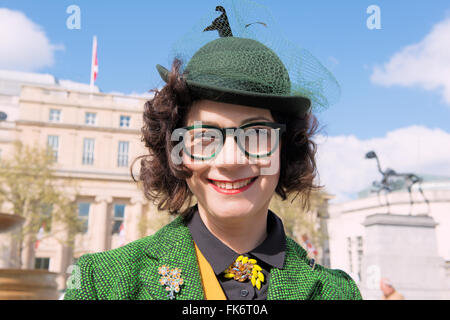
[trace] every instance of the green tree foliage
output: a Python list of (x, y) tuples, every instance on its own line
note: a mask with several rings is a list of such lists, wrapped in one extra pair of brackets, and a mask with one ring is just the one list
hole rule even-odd
[[(0, 205), (5, 204), (12, 210), (12, 214), (19, 215), (25, 218), (24, 225), (13, 234), (19, 244), (20, 254), (25, 245), (35, 242), (40, 228), (45, 224), (45, 233), (44, 238), (51, 237), (66, 245), (73, 246), (74, 238), (80, 226), (77, 216), (77, 207), (75, 202), (70, 199), (68, 188), (76, 188), (69, 179), (55, 177), (53, 153), (35, 146), (28, 146), (17, 140), (14, 144), (14, 153), (9, 157), (0, 161)], [(64, 188), (60, 185), (64, 182)], [(69, 192), (73, 194), (73, 189)]]
[(313, 192), (309, 201), (309, 206), (306, 212), (302, 208), (302, 201), (301, 196), (296, 197), (291, 194), (284, 202), (277, 194), (273, 197), (270, 203), (269, 208), (274, 212), (282, 219), (286, 234), (295, 240), (306, 249), (302, 236), (306, 236), (316, 249), (320, 251), (322, 244), (327, 238), (327, 232), (322, 227), (323, 211), (326, 206), (326, 201), (320, 192)]

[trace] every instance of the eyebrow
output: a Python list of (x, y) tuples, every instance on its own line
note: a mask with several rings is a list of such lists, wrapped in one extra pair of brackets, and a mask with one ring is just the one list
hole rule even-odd
[[(245, 119), (246, 120), (241, 121), (240, 125), (241, 125), (257, 120), (264, 120), (270, 122), (274, 121), (262, 116), (255, 116), (257, 117), (253, 117)], [(219, 125), (219, 123), (212, 121), (207, 121), (200, 120), (203, 124), (217, 126)], [(193, 125), (193, 123), (189, 124), (188, 125), (188, 126)]]

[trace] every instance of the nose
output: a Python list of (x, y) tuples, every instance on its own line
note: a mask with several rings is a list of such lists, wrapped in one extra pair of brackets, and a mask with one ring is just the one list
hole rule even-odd
[(244, 165), (249, 163), (248, 159), (243, 152), (238, 146), (234, 138), (234, 134), (229, 134), (227, 133), (224, 144), (219, 152), (214, 159), (214, 162), (216, 165), (223, 166)]

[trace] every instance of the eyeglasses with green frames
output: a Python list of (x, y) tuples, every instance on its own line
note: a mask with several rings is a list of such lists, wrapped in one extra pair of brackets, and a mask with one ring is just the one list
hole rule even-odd
[(211, 125), (195, 124), (191, 126), (180, 128), (185, 130), (182, 140), (184, 152), (193, 159), (202, 160), (206, 160), (214, 158), (221, 150), (225, 142), (227, 135), (233, 135), (236, 142), (240, 150), (247, 156), (255, 158), (261, 158), (270, 156), (278, 147), (280, 135), (285, 132), (286, 128), (285, 124), (269, 122), (253, 122), (237, 127), (220, 128)]

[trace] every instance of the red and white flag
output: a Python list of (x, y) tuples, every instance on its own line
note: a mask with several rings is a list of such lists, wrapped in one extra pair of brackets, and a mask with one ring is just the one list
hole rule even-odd
[(306, 246), (307, 252), (313, 254), (315, 256), (319, 255), (317, 250), (313, 245), (306, 235), (304, 235), (306, 234), (302, 235), (302, 239), (304, 243)]
[(37, 239), (35, 243), (35, 249), (38, 249), (38, 247), (40, 243), (40, 242), (44, 236), (45, 230), (44, 232), (45, 226), (45, 222), (44, 222), (39, 230), (37, 235)]
[(119, 230), (119, 246), (123, 246), (125, 243), (125, 230), (124, 223), (122, 222), (120, 227)]
[(95, 80), (97, 79), (98, 71), (97, 49), (97, 39), (95, 35), (93, 38), (92, 61), (91, 64), (91, 74), (90, 83), (91, 89), (93, 89)]

